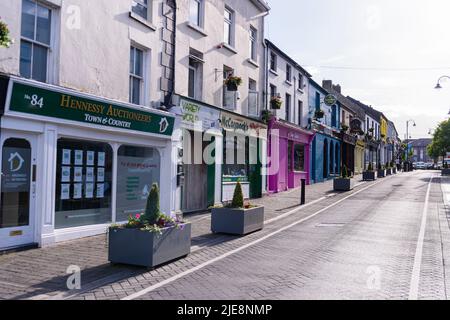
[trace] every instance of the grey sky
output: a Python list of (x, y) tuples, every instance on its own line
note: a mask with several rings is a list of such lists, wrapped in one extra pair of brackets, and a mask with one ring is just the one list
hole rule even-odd
[(417, 127), (410, 130), (413, 138), (428, 137), (429, 128), (435, 128), (439, 122), (447, 119), (450, 108), (450, 80), (443, 84), (444, 89), (439, 91), (434, 89), (437, 79), (444, 74), (450, 75), (450, 20), (448, 16), (450, 9), (450, 1), (446, 0), (318, 0), (268, 0), (272, 10), (267, 23), (267, 37), (312, 73), (315, 80), (320, 83), (324, 79), (331, 79), (342, 86), (343, 93), (358, 99), (385, 113), (387, 117), (394, 121), (402, 139), (406, 136), (406, 120), (411, 119), (416, 121)]

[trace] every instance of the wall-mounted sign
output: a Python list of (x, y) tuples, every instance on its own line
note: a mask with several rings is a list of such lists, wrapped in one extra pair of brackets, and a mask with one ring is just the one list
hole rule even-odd
[(204, 131), (213, 130), (221, 130), (219, 121), (220, 117), (220, 111), (216, 109), (211, 108), (204, 105), (183, 99), (180, 99), (180, 114), (182, 126), (183, 128), (191, 130), (200, 130)]
[(144, 132), (171, 136), (173, 131), (174, 123), (174, 118), (170, 116), (151, 111), (135, 109), (103, 101), (93, 100), (68, 92), (62, 93), (23, 83), (13, 82), (12, 94), (9, 109), (13, 111), (42, 116), (99, 125), (128, 130), (134, 130)]
[(231, 131), (237, 134), (247, 135), (256, 137), (265, 138), (265, 133), (260, 131), (267, 130), (267, 126), (265, 124), (258, 122), (230, 113), (226, 112), (221, 112), (221, 125), (223, 129), (227, 131)]
[(356, 119), (352, 119), (350, 123), (350, 131), (351, 133), (355, 133), (359, 134), (363, 133), (362, 128), (362, 122), (358, 119), (354, 118)]
[(326, 95), (328, 96), (325, 96), (324, 101), (325, 105), (329, 106), (333, 106), (334, 105), (337, 103), (337, 99), (334, 95), (330, 94)]

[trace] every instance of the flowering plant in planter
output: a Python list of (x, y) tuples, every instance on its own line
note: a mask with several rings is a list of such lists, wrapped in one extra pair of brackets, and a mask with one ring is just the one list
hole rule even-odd
[(270, 100), (271, 108), (274, 109), (280, 109), (282, 105), (282, 101), (281, 97), (277, 96), (272, 96)]
[(172, 218), (161, 213), (159, 205), (159, 189), (157, 184), (154, 184), (148, 197), (145, 213), (129, 216), (127, 224), (111, 226), (108, 235), (108, 260), (113, 263), (127, 264), (152, 268), (188, 255), (191, 247), (191, 225), (176, 218)]
[(234, 192), (232, 202), (221, 208), (212, 208), (211, 227), (212, 232), (217, 233), (222, 233), (240, 235), (244, 235), (263, 229), (264, 223), (264, 207), (250, 204), (249, 202), (245, 202), (240, 182), (237, 182)]
[(4, 47), (8, 48), (13, 42), (9, 35), (9, 31), (8, 27), (6, 23), (2, 21), (0, 21), (0, 47)]
[(224, 83), (227, 87), (228, 91), (237, 91), (238, 87), (242, 84), (242, 78), (240, 77), (230, 75), (230, 76), (225, 79), (224, 82)]
[(320, 119), (324, 117), (324, 111), (320, 109), (318, 110), (316, 110), (315, 113), (315, 117), (316, 119)]
[(141, 214), (136, 214), (135, 216), (129, 215), (127, 224), (121, 225), (113, 225), (111, 229), (139, 229), (142, 231), (144, 231), (161, 234), (163, 229), (166, 228), (174, 227), (178, 229), (182, 229), (185, 223), (177, 218), (173, 218), (164, 214), (160, 212), (159, 199), (159, 189), (157, 184), (154, 184), (151, 190), (147, 200), (147, 204), (145, 212)]

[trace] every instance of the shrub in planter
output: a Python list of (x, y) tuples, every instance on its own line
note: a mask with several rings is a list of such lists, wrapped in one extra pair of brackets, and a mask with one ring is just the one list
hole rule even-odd
[(381, 163), (378, 163), (378, 167), (377, 176), (378, 178), (382, 178), (386, 177), (386, 171), (384, 167), (384, 166), (381, 165)]
[(281, 109), (282, 103), (282, 101), (281, 97), (277, 96), (273, 96), (275, 97), (271, 97), (270, 104), (271, 104), (271, 108), (277, 110)]
[(372, 163), (369, 163), (367, 170), (363, 172), (363, 180), (366, 181), (372, 181), (376, 180), (376, 175), (374, 169), (373, 171), (373, 167)]
[(144, 213), (129, 217), (127, 224), (110, 226), (108, 234), (109, 245), (108, 258), (111, 263), (116, 263), (147, 267), (152, 268), (188, 255), (190, 253), (191, 241), (191, 225), (178, 219), (167, 216), (160, 212), (159, 201), (159, 189), (157, 184), (154, 184), (148, 197), (146, 209)]
[(241, 183), (239, 181), (236, 185), (232, 201), (229, 205), (222, 208), (212, 208), (211, 225), (211, 231), (214, 233), (221, 233), (237, 235), (244, 235), (263, 229), (264, 225), (264, 206), (254, 206), (249, 203), (245, 204), (244, 201)]
[(450, 175), (450, 169), (448, 164), (446, 163), (444, 163), (443, 168), (441, 170), (441, 175), (444, 176)]
[(386, 170), (386, 175), (392, 175), (392, 169), (389, 162), (387, 162), (385, 166)]
[(224, 82), (227, 87), (227, 90), (230, 91), (237, 91), (239, 86), (242, 84), (242, 78), (240, 77), (233, 76), (229, 76)]
[(353, 179), (349, 176), (347, 167), (344, 165), (342, 170), (342, 174), (340, 178), (335, 178), (333, 181), (333, 189), (336, 191), (349, 191), (353, 189), (354, 187), (354, 183)]
[(350, 127), (344, 124), (342, 124), (341, 127), (341, 131), (345, 133), (346, 132), (348, 131), (349, 128)]

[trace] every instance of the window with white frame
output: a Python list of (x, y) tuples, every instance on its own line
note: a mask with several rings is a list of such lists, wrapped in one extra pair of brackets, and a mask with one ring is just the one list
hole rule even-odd
[(34, 1), (28, 0), (22, 0), (21, 38), (20, 49), (20, 75), (26, 78), (32, 79), (43, 82), (48, 82), (48, 66), (49, 54), (51, 47), (51, 28), (52, 10)]
[(301, 90), (303, 90), (304, 86), (304, 78), (302, 74), (300, 72), (298, 75), (298, 88)]
[(189, 62), (188, 86), (188, 96), (195, 99), (200, 100), (202, 99), (202, 88), (203, 74), (202, 76), (203, 70), (203, 54), (193, 49), (190, 49)]
[(270, 70), (271, 70), (275, 72), (277, 71), (277, 55), (273, 52), (271, 52), (270, 57)]
[(286, 81), (290, 83), (291, 81), (292, 83), (292, 68), (287, 62), (286, 67)]
[(286, 94), (285, 101), (285, 120), (289, 122), (290, 122), (291, 114), (291, 96), (290, 94)]
[(230, 8), (226, 7), (225, 6), (224, 15), (224, 42), (229, 45), (232, 46), (234, 45), (234, 34), (233, 36), (234, 28), (234, 13)]
[(257, 40), (258, 36), (257, 31), (254, 27), (250, 26), (250, 57), (253, 61), (257, 61)]
[(249, 87), (248, 108), (248, 114), (251, 116), (258, 116), (259, 114), (258, 99), (257, 82), (251, 79), (249, 79)]
[(130, 74), (129, 101), (134, 104), (142, 104), (143, 100), (144, 73), (144, 51), (133, 46), (130, 46)]
[[(223, 107), (227, 109), (234, 110), (236, 109), (237, 103), (237, 92), (233, 91), (228, 91), (228, 89), (226, 85), (224, 85), (223, 88)], [(229, 76), (233, 75), (234, 71), (233, 69), (227, 66), (223, 66), (223, 76), (226, 80)]]
[(203, 27), (202, 17), (203, 7), (203, 0), (190, 0), (189, 22), (199, 27)]
[(146, 20), (149, 20), (149, 1), (151, 2), (152, 0), (132, 0), (132, 12), (136, 14)]
[(299, 100), (298, 101), (298, 125), (301, 126), (302, 126), (303, 109), (303, 101)]

